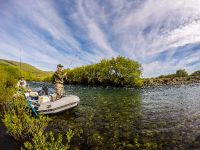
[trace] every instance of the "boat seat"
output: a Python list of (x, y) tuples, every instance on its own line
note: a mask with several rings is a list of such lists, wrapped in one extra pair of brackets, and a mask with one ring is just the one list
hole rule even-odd
[(39, 97), (38, 92), (30, 92), (29, 96), (30, 94), (30, 97), (38, 97), (38, 95)]
[(29, 96), (31, 97), (31, 100), (38, 100), (39, 97), (38, 92), (30, 92)]

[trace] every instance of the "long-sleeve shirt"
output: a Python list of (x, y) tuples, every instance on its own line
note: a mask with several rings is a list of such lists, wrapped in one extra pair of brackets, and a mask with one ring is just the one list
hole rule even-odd
[(64, 82), (64, 78), (66, 78), (65, 74), (64, 76), (63, 73), (64, 72), (60, 71), (57, 70), (54, 74), (54, 84), (63, 84)]
[(19, 80), (17, 84), (17, 87), (26, 87), (26, 85), (27, 85), (25, 80)]

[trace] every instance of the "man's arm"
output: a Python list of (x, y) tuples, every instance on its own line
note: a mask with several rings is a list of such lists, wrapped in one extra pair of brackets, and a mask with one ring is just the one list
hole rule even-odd
[(54, 76), (56, 79), (60, 79), (60, 81), (63, 77), (62, 73), (56, 72), (55, 72)]

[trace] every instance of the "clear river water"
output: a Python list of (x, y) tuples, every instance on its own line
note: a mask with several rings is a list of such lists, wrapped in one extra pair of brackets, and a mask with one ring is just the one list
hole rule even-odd
[[(49, 124), (49, 129), (54, 131), (63, 133), (69, 128), (73, 130), (75, 134), (71, 144), (73, 149), (110, 149), (108, 150), (117, 149), (185, 149), (200, 149), (200, 84), (194, 84), (192, 85), (169, 86), (145, 88), (143, 89), (115, 88), (92, 87), (68, 85), (65, 86), (66, 94), (73, 94), (80, 97), (80, 105), (72, 110), (56, 115), (50, 116), (53, 121)], [(31, 83), (30, 87), (37, 90), (42, 86), (42, 83)], [(54, 88), (52, 84), (46, 84), (52, 92)]]

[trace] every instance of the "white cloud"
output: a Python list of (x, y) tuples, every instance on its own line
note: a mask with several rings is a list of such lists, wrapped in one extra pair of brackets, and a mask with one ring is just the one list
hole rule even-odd
[[(95, 45), (92, 45), (100, 50), (98, 51), (100, 51), (105, 54), (105, 57), (109, 57), (116, 56), (118, 53), (114, 51), (108, 42), (108, 40), (105, 33), (103, 31), (99, 26), (97, 18), (103, 18), (104, 22), (105, 20), (105, 14), (100, 12), (104, 9), (102, 8), (101, 8), (93, 1), (83, 1), (79, 0), (77, 4), (77, 14), (74, 15), (74, 20), (85, 32), (87, 34), (86, 37), (88, 36), (90, 40)], [(91, 10), (89, 10), (89, 9), (93, 7), (94, 8)], [(88, 5), (87, 7), (84, 5)], [(90, 14), (87, 13), (90, 12)], [(90, 4), (92, 3), (93, 5)], [(93, 13), (92, 10), (94, 11)], [(99, 17), (100, 16), (102, 17)]]
[(79, 50), (80, 49), (79, 44), (76, 40), (72, 35), (69, 28), (67, 26), (59, 15), (58, 13), (51, 2), (49, 1), (41, 1), (37, 0), (35, 1), (32, 0), (28, 1), (14, 1), (13, 5), (18, 13), (19, 13), (20, 17), (24, 18), (26, 21), (30, 21), (44, 30), (45, 30), (51, 34), (53, 38), (54, 38), (57, 40), (63, 40), (68, 46), (69, 47)]
[[(114, 20), (114, 24), (112, 28), (114, 34), (117, 42), (121, 40), (119, 49), (120, 49), (126, 53), (126, 55), (141, 62), (145, 62), (150, 58), (159, 56), (161, 52), (165, 52), (169, 53), (168, 55), (167, 62), (153, 61), (148, 64), (144, 64), (144, 76), (155, 76), (159, 74), (171, 72), (177, 67), (173, 65), (172, 59), (173, 60), (172, 56), (175, 51), (170, 52), (170, 50), (184, 46), (188, 44), (194, 44), (200, 41), (200, 32), (198, 32), (200, 29), (200, 0), (191, 0), (193, 1), (181, 0), (172, 1), (166, 0), (148, 0), (138, 5), (135, 9), (131, 8), (129, 10), (124, 3), (128, 3), (125, 1), (116, 1), (119, 2), (112, 8), (120, 11), (119, 17)], [(154, 70), (154, 66), (159, 70), (164, 70), (155, 72)], [(180, 60), (184, 62), (184, 58), (179, 58)], [(169, 68), (164, 67), (162, 66), (169, 66)], [(183, 65), (178, 67), (185, 67)], [(150, 70), (148, 66), (150, 66)]]
[[(178, 68), (186, 68), (191, 71), (198, 68), (199, 63), (192, 66), (187, 65), (198, 60), (200, 56), (199, 50), (191, 54), (184, 58), (173, 55), (182, 47), (188, 44), (200, 43), (200, 14), (200, 0), (177, 0), (173, 1), (165, 0), (148, 0), (144, 1), (140, 0), (119, 0), (107, 1), (81, 0), (73, 2), (73, 5), (63, 1), (63, 5), (54, 6), (58, 4), (51, 1), (35, 1), (31, 0), (27, 1), (21, 1), (11, 1), (4, 5), (0, 5), (0, 16), (3, 21), (0, 22), (0, 57), (9, 59), (18, 59), (19, 52), (19, 48), (22, 47), (24, 56), (26, 61), (37, 66), (45, 66), (50, 69), (54, 68), (57, 63), (69, 64), (74, 59), (72, 67), (83, 65), (98, 61), (103, 58), (108, 58), (119, 55), (123, 55), (136, 60), (143, 64), (145, 77), (154, 76), (167, 73), (171, 73)], [(166, 53), (165, 60), (157, 59), (163, 51)], [(45, 32), (52, 37), (44, 36)], [(63, 10), (61, 15), (58, 9)], [(71, 26), (66, 24), (72, 21)]]
[[(63, 43), (62, 47), (67, 47), (66, 51), (76, 52), (80, 51), (79, 43), (74, 39), (70, 32), (70, 31), (58, 15), (56, 11), (51, 4), (46, 1), (13, 1), (9, 6), (9, 8), (2, 9), (0, 12), (0, 15), (3, 15), (5, 21), (0, 23), (1, 34), (0, 37), (0, 57), (6, 59), (10, 59), (18, 61), (20, 56), (20, 49), (22, 49), (22, 58), (25, 62), (30, 63), (40, 68), (40, 69), (51, 70), (55, 68), (56, 64), (61, 63), (65, 64), (69, 64), (74, 56), (74, 54), (68, 55), (55, 48), (42, 36), (40, 34), (36, 28), (35, 30), (35, 26), (37, 26), (51, 34), (54, 39)], [(80, 60), (76, 60), (76, 65), (80, 65), (84, 63)], [(12, 29), (13, 31), (9, 30)]]
[[(136, 55), (143, 54), (144, 58), (150, 55), (154, 55), (160, 52), (171, 48), (175, 46), (182, 46), (188, 43), (194, 43), (200, 40), (196, 31), (199, 30), (200, 22), (195, 20), (200, 18), (200, 9), (196, 6), (200, 6), (200, 0), (193, 1), (179, 0), (174, 1), (162, 0), (164, 1), (156, 0), (149, 0), (144, 3), (140, 7), (136, 9), (131, 9), (128, 14), (127, 12), (117, 19), (113, 28), (114, 31), (122, 41), (122, 46), (126, 52), (135, 51)], [(150, 29), (149, 33), (144, 34), (144, 30), (149, 28)], [(190, 37), (186, 40), (188, 38), (186, 33), (187, 31)]]
[(170, 60), (164, 61), (154, 61), (150, 63), (142, 65), (143, 69), (143, 76), (146, 77), (155, 77), (160, 75), (167, 74), (175, 73), (176, 70), (181, 69), (185, 69), (190, 73), (191, 73), (195, 70), (199, 70), (200, 62), (194, 65), (190, 66), (187, 65), (194, 62), (200, 61), (200, 48), (199, 51), (195, 52), (194, 53), (183, 58), (180, 58), (184, 60), (178, 60), (178, 62), (177, 63), (177, 58), (171, 58)]

